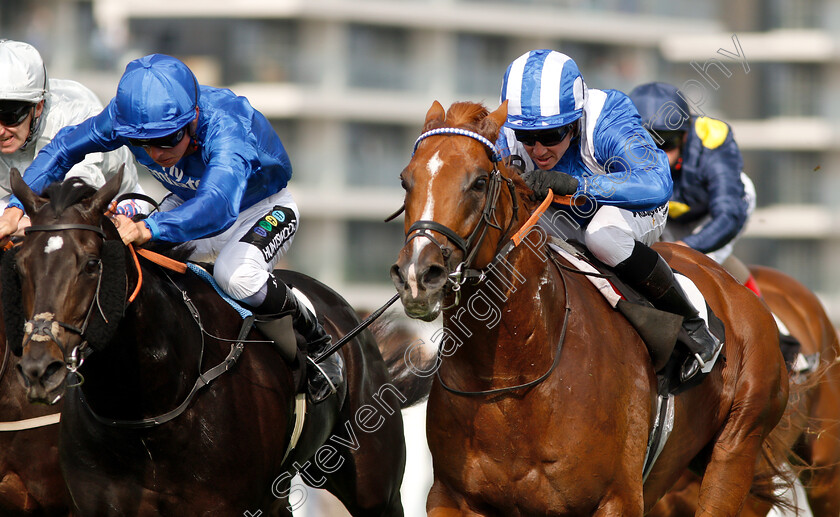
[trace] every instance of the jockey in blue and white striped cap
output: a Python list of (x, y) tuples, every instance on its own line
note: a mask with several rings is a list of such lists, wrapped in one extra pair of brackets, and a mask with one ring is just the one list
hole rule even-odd
[(554, 204), (539, 221), (548, 233), (562, 238), (582, 241), (596, 258), (614, 269), (621, 279), (649, 299), (655, 308), (683, 316), (683, 327), (691, 339), (689, 356), (680, 373), (684, 382), (701, 372), (710, 372), (723, 343), (712, 335), (697, 309), (689, 300), (667, 263), (650, 246), (662, 235), (673, 185), (667, 157), (643, 127), (639, 113), (628, 96), (617, 90), (588, 89), (576, 64), (568, 55), (542, 48), (525, 53), (510, 64), (504, 76), (500, 100), (507, 101), (508, 116), (497, 143), (503, 154), (513, 154), (522, 158), (525, 180), (539, 198), (544, 198), (550, 189), (555, 194), (573, 195), (588, 200), (586, 210)]
[(535, 50), (521, 56), (511, 63), (504, 77), (502, 89), (502, 98), (508, 100), (508, 118), (505, 126), (516, 129), (541, 129), (564, 126), (582, 117), (587, 88), (575, 62), (569, 57), (559, 52), (546, 50)]

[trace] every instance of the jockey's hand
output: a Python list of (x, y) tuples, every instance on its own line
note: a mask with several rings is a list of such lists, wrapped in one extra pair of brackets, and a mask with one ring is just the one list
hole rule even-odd
[(555, 171), (538, 169), (528, 173), (524, 178), (529, 187), (531, 187), (538, 199), (544, 199), (548, 194), (548, 189), (551, 189), (555, 195), (569, 195), (575, 193), (579, 184), (578, 180), (566, 173)]
[(117, 228), (123, 243), (127, 245), (131, 243), (138, 246), (144, 244), (149, 241), (152, 237), (151, 231), (142, 221), (136, 222), (121, 214), (117, 214), (112, 219)]
[(10, 207), (5, 210), (0, 218), (0, 239), (23, 234), (23, 228), (29, 225), (29, 219), (24, 217), (24, 211), (16, 207)]

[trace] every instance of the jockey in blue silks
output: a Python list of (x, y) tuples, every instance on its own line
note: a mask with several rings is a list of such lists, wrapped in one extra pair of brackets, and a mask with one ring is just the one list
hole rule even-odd
[(596, 258), (613, 268), (622, 280), (648, 298), (656, 308), (683, 316), (683, 327), (690, 338), (692, 352), (681, 370), (682, 381), (691, 380), (717, 353), (723, 345), (710, 331), (681, 287), (667, 263), (649, 246), (658, 240), (665, 226), (672, 183), (666, 155), (656, 145), (642, 125), (637, 111), (628, 97), (619, 91), (588, 89), (575, 62), (564, 54), (549, 50), (533, 50), (522, 55), (507, 66), (500, 99), (508, 102), (508, 117), (499, 140), (500, 147), (521, 158), (525, 172), (523, 177), (539, 197), (545, 197), (549, 187), (557, 194), (587, 199), (584, 208), (554, 204), (540, 222), (550, 234), (582, 241)]
[[(189, 241), (196, 247), (192, 259), (215, 262), (214, 278), (225, 293), (254, 308), (256, 315), (267, 318), (263, 328), (291, 313), (294, 326), (307, 339), (306, 356), (316, 357), (329, 346), (330, 338), (316, 318), (272, 271), (291, 244), (298, 227), (299, 212), (286, 186), (293, 172), (288, 155), (268, 120), (246, 101), (229, 90), (199, 85), (192, 71), (181, 61), (166, 55), (154, 54), (129, 62), (119, 82), (116, 95), (100, 114), (63, 130), (45, 147), (26, 171), (24, 179), (35, 192), (40, 192), (51, 182), (62, 179), (66, 171), (89, 153), (106, 151), (126, 146), (171, 193), (162, 203), (160, 211), (137, 223), (119, 214), (114, 219), (123, 241), (140, 245), (150, 240), (180, 243)], [(343, 376), (341, 356), (334, 354), (318, 366), (312, 362), (314, 373), (309, 380), (309, 394), (316, 403), (336, 392)], [(14, 197), (9, 205), (22, 206)]]
[[(658, 147), (667, 154), (674, 185), (670, 206), (668, 222), (663, 236), (665, 240), (677, 241), (706, 254), (729, 269), (736, 278), (760, 295), (757, 285), (746, 268), (729, 265), (734, 244), (744, 231), (748, 219), (755, 207), (755, 191), (751, 179), (742, 171), (743, 161), (729, 124), (706, 116), (692, 117), (683, 94), (675, 86), (660, 82), (652, 82), (635, 87), (629, 95), (639, 112), (645, 128), (650, 132)], [(745, 270), (744, 279), (737, 273)]]

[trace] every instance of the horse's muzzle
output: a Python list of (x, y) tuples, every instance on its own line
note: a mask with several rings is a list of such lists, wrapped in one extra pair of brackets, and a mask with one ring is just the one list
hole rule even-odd
[(419, 274), (415, 274), (416, 264), (412, 263), (408, 268), (407, 273), (398, 262), (392, 266), (391, 271), (392, 280), (399, 294), (406, 313), (409, 317), (426, 321), (433, 321), (440, 312), (448, 273), (442, 267), (435, 265), (423, 269)]
[(26, 390), (29, 401), (39, 403), (54, 404), (58, 402), (63, 394), (64, 384), (67, 374), (67, 370), (64, 361), (51, 354), (44, 342), (32, 342), (27, 345), (21, 358), (16, 367), (18, 374), (18, 379)]

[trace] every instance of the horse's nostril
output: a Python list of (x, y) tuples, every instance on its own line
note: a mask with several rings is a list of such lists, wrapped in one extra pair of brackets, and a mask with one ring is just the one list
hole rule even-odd
[(24, 371), (20, 363), (15, 366), (19, 377), (23, 383), (25, 388), (29, 388), (31, 385), (29, 378)]
[(447, 275), (446, 271), (443, 267), (432, 265), (426, 271), (422, 279), (422, 283), (427, 289), (431, 288), (434, 289), (441, 288), (445, 283), (447, 279)]
[(395, 263), (391, 268), (390, 272), (393, 284), (399, 288), (405, 287), (405, 279), (402, 274), (400, 267)]
[(60, 361), (54, 361), (48, 365), (44, 372), (43, 377), (45, 379), (49, 379), (55, 374), (60, 371), (64, 368), (64, 363)]

